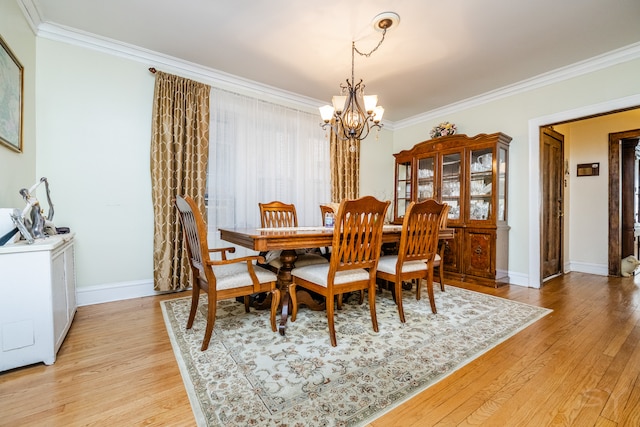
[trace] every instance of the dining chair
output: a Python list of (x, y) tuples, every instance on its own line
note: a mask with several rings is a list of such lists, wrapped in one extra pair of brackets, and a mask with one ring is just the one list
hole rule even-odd
[(381, 257), (378, 264), (377, 277), (395, 283), (393, 292), (401, 322), (406, 322), (402, 302), (402, 282), (417, 279), (416, 288), (416, 299), (419, 300), (422, 286), (422, 279), (426, 279), (431, 308), (433, 313), (437, 313), (433, 290), (433, 270), (436, 259), (440, 260), (440, 255), (437, 254), (439, 229), (441, 224), (441, 218), (447, 203), (439, 203), (431, 198), (422, 202), (411, 202), (406, 211), (404, 216), (400, 241), (397, 255), (389, 255)]
[[(321, 217), (323, 227), (327, 226), (326, 219), (327, 221), (327, 215), (333, 215), (333, 221), (335, 221), (336, 209), (339, 204), (333, 204), (331, 205), (325, 204), (318, 206), (320, 207)], [(328, 246), (321, 249), (321, 253), (325, 258), (330, 259), (331, 252), (331, 248), (332, 247)], [(333, 227), (333, 224), (329, 226)]]
[[(206, 328), (201, 350), (207, 350), (212, 334), (216, 315), (217, 301), (240, 297), (244, 297), (245, 312), (249, 312), (249, 296), (258, 293), (270, 292), (272, 296), (270, 317), (271, 329), (276, 332), (276, 311), (279, 305), (280, 293), (276, 286), (277, 278), (273, 272), (253, 264), (264, 259), (259, 256), (249, 256), (232, 259), (227, 259), (227, 253), (234, 253), (236, 249), (232, 247), (222, 248), (209, 248), (207, 242), (207, 230), (202, 216), (194, 200), (187, 196), (183, 197), (177, 196), (175, 202), (183, 230), (192, 276), (192, 294), (190, 314), (187, 323), (187, 329), (191, 329), (196, 315), (201, 290), (206, 292), (208, 305)], [(221, 260), (211, 260), (211, 253), (220, 253)]]
[(346, 200), (341, 203), (336, 216), (332, 244), (332, 254), (329, 264), (321, 264), (295, 268), (292, 271), (292, 283), (288, 286), (292, 302), (291, 321), (296, 321), (297, 312), (296, 287), (302, 287), (325, 297), (331, 346), (337, 346), (334, 317), (335, 297), (353, 291), (368, 290), (368, 299), (373, 330), (378, 333), (375, 305), (376, 287), (376, 271), (381, 249), (383, 223), (390, 201), (382, 202), (371, 196), (366, 196), (355, 200)]
[[(298, 227), (298, 222), (295, 204), (288, 204), (278, 201), (274, 201), (267, 203), (259, 203), (261, 222), (261, 227), (268, 228)], [(320, 264), (324, 264), (328, 263), (327, 259), (319, 253), (312, 253), (303, 249), (295, 251), (297, 256), (294, 265), (300, 267), (308, 265)], [(279, 255), (282, 251), (270, 251), (265, 254), (266, 265), (277, 273), (282, 265)]]
[[(437, 255), (434, 259), (434, 267), (438, 267), (439, 280), (441, 291), (445, 291), (444, 282), (444, 253), (446, 245), (446, 242), (442, 241), (444, 242), (439, 242), (439, 247)], [(449, 205), (445, 203), (445, 206), (441, 215), (440, 230), (445, 229), (447, 226), (449, 207)]]
[(298, 227), (298, 223), (296, 209), (294, 204), (288, 204), (278, 201), (273, 201), (268, 203), (259, 203), (261, 219), (261, 227), (266, 228)]

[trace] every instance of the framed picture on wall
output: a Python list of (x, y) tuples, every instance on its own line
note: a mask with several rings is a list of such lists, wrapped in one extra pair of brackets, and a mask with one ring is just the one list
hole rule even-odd
[(0, 144), (5, 146), (14, 151), (18, 152), (22, 152), (22, 122), (23, 104), (22, 100), (23, 94), (23, 67), (2, 38), (0, 36)]

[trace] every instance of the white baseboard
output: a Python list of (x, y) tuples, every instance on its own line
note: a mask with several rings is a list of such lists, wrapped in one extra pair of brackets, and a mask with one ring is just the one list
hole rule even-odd
[(568, 270), (565, 266), (565, 273), (574, 272), (579, 272), (597, 275), (604, 276), (608, 276), (608, 265), (589, 263), (571, 261), (569, 264)]
[(77, 287), (76, 292), (78, 306), (82, 306), (135, 298), (159, 295), (163, 293), (154, 290), (153, 287), (154, 286), (153, 279), (148, 280), (134, 281), (128, 282), (114, 283), (83, 287)]
[[(84, 287), (80, 287), (76, 290), (78, 306), (82, 306), (116, 301), (143, 297), (160, 295), (166, 292), (160, 292), (153, 289), (154, 284), (152, 279), (146, 280), (116, 283), (114, 283)], [(565, 274), (574, 271), (604, 276), (608, 276), (608, 266), (606, 265), (576, 262), (565, 263)], [(530, 286), (528, 275), (511, 271), (509, 273), (509, 283), (512, 285), (539, 288), (539, 286)]]
[[(574, 262), (566, 262), (564, 265), (564, 274), (572, 272), (579, 272), (603, 276), (608, 276), (608, 265), (579, 262), (572, 261)], [(509, 273), (509, 283), (512, 285), (516, 285), (534, 288), (540, 288), (540, 284), (529, 284), (529, 276), (526, 274), (518, 273), (511, 271)]]
[[(154, 284), (152, 279), (145, 280), (105, 284), (90, 286), (78, 287), (76, 291), (78, 306), (83, 306), (136, 298), (160, 295), (167, 292), (155, 291), (153, 288)], [(527, 274), (509, 272), (509, 283), (512, 285), (529, 286)]]
[(527, 274), (517, 273), (510, 271), (509, 274), (509, 284), (514, 285), (529, 287), (539, 287), (537, 286), (530, 286), (529, 283), (529, 278)]

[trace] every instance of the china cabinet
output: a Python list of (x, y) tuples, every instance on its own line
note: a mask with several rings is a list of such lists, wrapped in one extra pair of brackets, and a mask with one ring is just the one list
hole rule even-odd
[(49, 365), (54, 363), (59, 349), (70, 327), (77, 308), (74, 257), (74, 235), (71, 233), (51, 236), (43, 239), (36, 239), (32, 245), (23, 240), (17, 243), (0, 246), (0, 371), (11, 369), (39, 362)]
[(449, 205), (447, 225), (455, 230), (455, 238), (446, 242), (444, 261), (446, 278), (477, 283), (496, 287), (508, 283), (508, 245), (507, 196), (508, 154), (511, 137), (501, 133), (476, 135), (472, 137), (462, 134), (436, 138), (419, 143), (412, 148), (395, 154), (395, 174), (394, 223), (401, 223), (406, 209), (411, 201), (421, 201), (432, 198)]

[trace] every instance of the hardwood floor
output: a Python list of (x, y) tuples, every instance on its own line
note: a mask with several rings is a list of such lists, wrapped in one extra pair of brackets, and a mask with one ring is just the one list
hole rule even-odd
[[(541, 290), (512, 286), (496, 289), (467, 285), (466, 288), (549, 308), (554, 312), (394, 410), (371, 423), (370, 427), (447, 425), (526, 426), (570, 425), (581, 426), (640, 426), (640, 278), (610, 278), (579, 273), (571, 273), (550, 281)], [(163, 322), (159, 300), (187, 296), (183, 293), (81, 307), (53, 366), (37, 365), (0, 373), (0, 426), (156, 425), (191, 426), (195, 424), (189, 403)]]

